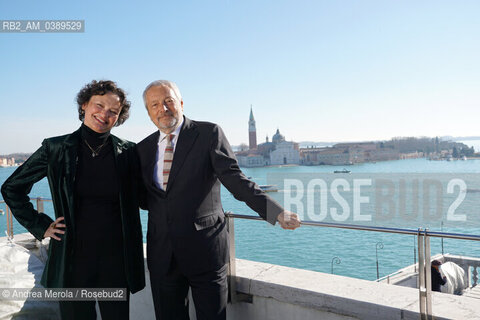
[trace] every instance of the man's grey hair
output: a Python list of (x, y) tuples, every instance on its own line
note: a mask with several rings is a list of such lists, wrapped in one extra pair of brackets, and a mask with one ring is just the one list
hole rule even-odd
[(151, 82), (145, 89), (143, 93), (143, 98), (145, 106), (146, 107), (147, 107), (146, 100), (146, 94), (149, 89), (153, 87), (162, 86), (164, 86), (172, 89), (174, 92), (176, 96), (179, 101), (182, 101), (182, 99), (180, 91), (175, 83), (171, 81), (167, 80), (158, 80)]

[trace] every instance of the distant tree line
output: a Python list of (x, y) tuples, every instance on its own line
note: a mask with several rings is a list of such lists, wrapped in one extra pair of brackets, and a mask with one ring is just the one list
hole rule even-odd
[(463, 147), (460, 149), (459, 149), (455, 146), (454, 145), (452, 153), (452, 157), (456, 158), (460, 158), (464, 156), (468, 157), (472, 157), (473, 156), (475, 152), (473, 147), (469, 148), (468, 147), (468, 146)]
[(436, 138), (420, 137), (421, 138), (413, 137), (395, 137), (388, 141), (378, 142), (378, 148), (388, 148), (397, 150), (401, 153), (405, 153), (422, 152), (427, 154), (434, 153), (439, 153), (442, 151), (447, 151), (452, 153), (452, 156), (456, 158), (466, 156), (473, 156), (474, 152), (474, 147), (470, 148), (463, 143), (451, 141), (446, 141), (442, 140), (437, 137)]

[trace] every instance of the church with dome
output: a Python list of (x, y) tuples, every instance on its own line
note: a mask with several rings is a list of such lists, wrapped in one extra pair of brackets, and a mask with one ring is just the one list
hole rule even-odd
[(281, 134), (279, 128), (272, 137), (271, 143), (267, 135), (265, 143), (257, 144), (256, 123), (253, 114), (253, 110), (251, 107), (249, 120), (248, 124), (249, 142), (248, 150), (239, 151), (236, 154), (237, 159), (241, 167), (258, 167), (276, 165), (298, 165), (300, 162), (299, 144), (291, 141), (286, 141), (285, 136)]

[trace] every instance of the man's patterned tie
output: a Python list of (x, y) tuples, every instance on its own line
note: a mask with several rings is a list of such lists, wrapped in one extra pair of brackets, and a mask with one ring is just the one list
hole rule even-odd
[(173, 148), (172, 141), (175, 135), (171, 134), (170, 133), (167, 137), (167, 143), (165, 149), (164, 156), (163, 177), (163, 189), (166, 190), (168, 182), (168, 180), (171, 168), (173, 159)]

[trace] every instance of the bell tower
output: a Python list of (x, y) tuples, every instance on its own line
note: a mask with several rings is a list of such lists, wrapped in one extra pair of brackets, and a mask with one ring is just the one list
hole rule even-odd
[(258, 148), (257, 147), (256, 130), (256, 126), (253, 114), (252, 105), (251, 106), (249, 121), (249, 148), (250, 150)]

